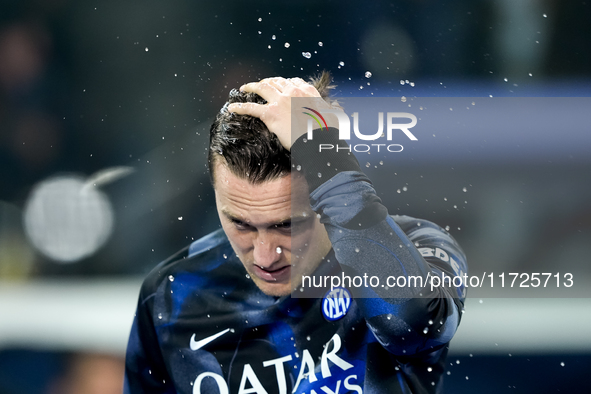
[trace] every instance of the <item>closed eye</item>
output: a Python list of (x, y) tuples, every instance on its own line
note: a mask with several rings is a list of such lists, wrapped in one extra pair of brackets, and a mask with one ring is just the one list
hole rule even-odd
[(275, 224), (273, 227), (277, 229), (288, 230), (291, 228), (291, 221), (285, 221), (287, 222), (283, 222)]
[(250, 230), (252, 227), (247, 223), (237, 219), (233, 218), (229, 218), (229, 219), (236, 228), (240, 230)]

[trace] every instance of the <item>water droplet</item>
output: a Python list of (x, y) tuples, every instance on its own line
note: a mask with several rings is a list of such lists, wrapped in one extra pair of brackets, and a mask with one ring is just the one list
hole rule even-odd
[(318, 173), (318, 177), (321, 178), (322, 176), (322, 174), (320, 173)]
[(296, 168), (297, 171), (301, 171), (301, 165), (297, 165)]
[(340, 61), (339, 64), (340, 66), (344, 66), (346, 64), (342, 61)]
[(562, 362), (559, 364), (563, 367), (566, 365), (564, 364), (566, 363)]
[(276, 35), (272, 35), (271, 39), (272, 37), (272, 40), (276, 40)]
[(228, 258), (226, 254), (223, 254), (223, 258), (226, 259)]
[(397, 189), (397, 193), (400, 194), (401, 192), (401, 190), (399, 189)]
[(465, 187), (463, 187), (462, 191), (465, 192), (467, 192), (467, 188)]
[(276, 249), (276, 253), (280, 254), (281, 252), (282, 254), (282, 250), (281, 247), (277, 247)]
[(450, 230), (450, 226), (448, 224), (445, 228), (446, 231), (449, 231)]
[(404, 80), (400, 80), (400, 84), (403, 85), (405, 84), (405, 81)]
[(323, 46), (323, 42), (318, 42), (318, 44), (321, 48)]
[(355, 248), (355, 252), (358, 253), (359, 253), (360, 249), (359, 248)]
[(380, 161), (379, 164), (382, 165), (384, 164), (383, 161)]
[(183, 218), (184, 217), (180, 216), (178, 218), (179, 221), (183, 220)]
[(483, 302), (482, 298), (481, 300), (480, 298), (479, 303), (482, 304)]
[(428, 322), (429, 325), (432, 325), (433, 323), (432, 319), (431, 321), (430, 319)]
[(260, 18), (259, 16), (258, 21), (261, 22), (262, 20), (261, 16)]
[(174, 280), (175, 279), (173, 275), (169, 275), (168, 278), (170, 282), (173, 282)]
[(247, 279), (250, 279), (251, 278), (249, 274), (247, 274), (245, 275)]
[(429, 330), (428, 327), (425, 327), (423, 331), (424, 334), (427, 334)]
[(368, 168), (370, 167), (370, 163), (368, 161), (366, 164), (367, 169)]
[(407, 100), (408, 99), (404, 96), (402, 96), (401, 99), (402, 102), (406, 102)]
[(145, 47), (145, 51), (148, 52), (149, 51), (148, 47)]
[(310, 338), (312, 337), (308, 336), (306, 337), (307, 341), (310, 341), (312, 339)]
[(543, 17), (546, 18), (547, 18), (547, 14), (543, 14)]
[(309, 52), (302, 52), (302, 56), (308, 59), (311, 58), (311, 53)]
[(371, 78), (372, 77), (372, 73), (370, 71), (366, 71), (365, 73), (365, 77), (367, 78)]
[(327, 166), (330, 166), (332, 164), (329, 162), (327, 162)]
[(157, 315), (158, 319), (162, 319), (163, 317), (162, 313), (160, 313)]
[(456, 364), (460, 364), (460, 360), (458, 360), (460, 359), (456, 360)]
[(427, 370), (428, 372), (432, 372), (433, 368), (432, 370), (432, 367), (428, 367)]
[(284, 45), (285, 48), (289, 48), (290, 46), (290, 45), (287, 41)]
[(414, 82), (410, 82), (410, 86), (413, 87), (415, 86), (415, 83)]
[(402, 189), (403, 191), (407, 191), (408, 189), (405, 185)]

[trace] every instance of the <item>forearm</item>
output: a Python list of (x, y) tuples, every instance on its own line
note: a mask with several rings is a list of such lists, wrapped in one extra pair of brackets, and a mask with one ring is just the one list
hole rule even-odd
[[(430, 222), (404, 218), (392, 219), (378, 197), (368, 178), (362, 173), (356, 160), (345, 148), (321, 153), (315, 152), (319, 143), (336, 143), (336, 130), (327, 133), (315, 132), (313, 144), (301, 138), (293, 145), (292, 154), (296, 163), (302, 163), (300, 170), (308, 181), (311, 191), (310, 199), (313, 210), (321, 215), (337, 258), (345, 274), (349, 276), (379, 277), (379, 286), (349, 287), (378, 340), (391, 351), (395, 351), (393, 343), (397, 343), (396, 350), (408, 354), (413, 354), (427, 348), (449, 341), (459, 321), (461, 302), (458, 295), (443, 287), (431, 288), (428, 284), (431, 275), (439, 275), (445, 271), (447, 275), (453, 275), (450, 263), (450, 258), (459, 266), (465, 267), (465, 259), (459, 247), (447, 232)], [(432, 249), (447, 250), (448, 262), (427, 261), (419, 252)], [(392, 285), (392, 279), (403, 277), (404, 286), (387, 286), (387, 279)], [(397, 222), (402, 222), (404, 230)]]

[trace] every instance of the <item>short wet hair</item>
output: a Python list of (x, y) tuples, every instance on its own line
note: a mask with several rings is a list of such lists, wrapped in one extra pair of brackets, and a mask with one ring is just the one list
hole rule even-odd
[[(269, 131), (266, 125), (258, 118), (247, 115), (239, 115), (228, 111), (228, 104), (251, 102), (265, 105), (265, 100), (257, 94), (241, 92), (237, 89), (231, 89), (228, 100), (217, 115), (210, 129), (210, 140), (208, 154), (208, 160), (210, 179), (214, 185), (214, 168), (217, 161), (223, 158), (223, 162), (233, 174), (241, 178), (249, 180), (253, 184), (259, 184), (263, 182), (273, 180), (289, 174), (291, 170), (290, 152), (282, 146), (276, 135)], [(311, 78), (309, 83), (315, 87), (323, 98), (329, 101), (329, 90), (335, 87), (330, 85), (332, 78), (329, 72), (324, 71), (319, 76)]]

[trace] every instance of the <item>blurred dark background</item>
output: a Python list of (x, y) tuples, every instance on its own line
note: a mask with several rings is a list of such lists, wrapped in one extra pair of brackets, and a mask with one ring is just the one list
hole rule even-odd
[[(98, 369), (118, 382), (123, 350), (118, 337), (100, 350), (48, 336), (41, 347), (20, 333), (49, 292), (15, 305), (23, 294), (47, 287), (57, 295), (63, 283), (119, 283), (136, 292), (142, 276), (170, 254), (218, 227), (205, 161), (209, 126), (231, 88), (272, 75), (308, 77), (326, 69), (332, 72), (337, 89), (334, 96), (351, 97), (588, 97), (591, 89), (591, 5), (587, 1), (525, 0), (438, 1), (432, 0), (376, 1), (369, 3), (346, 1), (253, 2), (13, 0), (0, 0), (0, 288), (0, 311), (14, 311), (0, 316), (0, 393), (112, 392), (80, 377)], [(396, 158), (371, 174), (375, 184), (393, 184), (403, 192), (381, 194), (392, 212), (424, 217), (447, 227), (466, 249), (473, 272), (510, 270), (530, 273), (541, 265), (557, 272), (567, 262), (578, 262), (580, 282), (590, 280), (591, 230), (591, 145), (586, 137), (590, 125), (581, 120), (577, 130), (557, 130), (570, 144), (562, 150), (548, 135), (523, 128), (520, 140), (533, 142), (508, 154), (490, 154), (484, 159), (466, 147), (435, 160), (416, 154)], [(460, 352), (462, 375), (449, 375), (448, 392), (500, 392), (506, 389), (525, 393), (588, 390), (591, 385), (583, 380), (583, 366), (591, 361), (589, 339), (577, 351), (556, 349), (547, 354), (534, 348), (515, 349), (512, 359), (484, 350), (474, 358)], [(481, 141), (510, 145), (513, 138), (482, 129)], [(60, 330), (40, 319), (33, 328), (43, 331)], [(60, 316), (65, 328), (80, 323), (75, 316)], [(123, 328), (127, 330), (133, 315), (133, 304)], [(437, 137), (445, 141), (444, 130)]]

